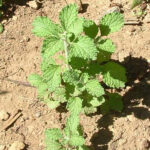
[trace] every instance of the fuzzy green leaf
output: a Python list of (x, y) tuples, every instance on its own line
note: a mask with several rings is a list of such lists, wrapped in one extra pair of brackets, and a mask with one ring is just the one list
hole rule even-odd
[(75, 135), (73, 136), (72, 136), (69, 142), (70, 145), (73, 146), (82, 146), (85, 142), (84, 138), (81, 136)]
[(72, 134), (79, 134), (78, 130), (79, 124), (79, 117), (80, 116), (76, 115), (72, 114), (74, 115), (70, 115), (67, 120), (66, 125), (66, 126), (65, 130), (71, 133)]
[(97, 108), (92, 106), (90, 107), (84, 107), (84, 113), (87, 115), (94, 113), (97, 111)]
[[(87, 62), (88, 60), (77, 57), (72, 57), (69, 63), (72, 67), (74, 69), (79, 69), (80, 71), (80, 69), (85, 67), (87, 64)], [(78, 63), (77, 64), (77, 62), (78, 62)]]
[(76, 35), (81, 34), (79, 33), (83, 32), (83, 19), (82, 18), (78, 19), (78, 17), (71, 25), (68, 30), (68, 32), (71, 32), (75, 34)]
[(77, 5), (73, 4), (71, 4), (67, 6), (62, 9), (59, 15), (59, 17), (61, 24), (64, 29), (64, 30), (68, 31), (69, 27), (70, 28), (77, 18), (78, 10)]
[(72, 43), (70, 46), (70, 57), (77, 57), (85, 59), (90, 59), (95, 60), (97, 55), (97, 50), (93, 40), (90, 38), (86, 36), (80, 36), (78, 39), (73, 42)]
[(28, 79), (28, 80), (32, 86), (39, 87), (43, 82), (42, 77), (40, 75), (36, 74), (33, 74), (29, 76)]
[(45, 98), (43, 99), (47, 98), (47, 93), (48, 85), (47, 84), (43, 82), (41, 85), (40, 83), (40, 85), (37, 90), (38, 90), (38, 97), (41, 99)]
[(79, 147), (79, 149), (77, 150), (91, 150), (86, 146), (83, 146)]
[(44, 102), (50, 109), (54, 109), (58, 107), (60, 105), (60, 101), (54, 101), (49, 99), (45, 99)]
[(99, 64), (94, 62), (90, 62), (92, 63), (88, 64), (88, 69), (87, 67), (86, 71), (89, 75), (93, 76), (97, 75), (101, 73), (101, 68)]
[(101, 41), (97, 43), (97, 48), (99, 49), (98, 58), (98, 62), (100, 63), (104, 61), (108, 61), (110, 58), (111, 54), (115, 52), (115, 46), (112, 41), (113, 40), (107, 39), (102, 39)]
[(54, 37), (49, 37), (51, 38), (47, 38), (43, 41), (42, 50), (42, 56), (45, 58), (43, 59), (48, 58), (51, 56), (52, 56), (58, 52), (58, 51), (63, 50), (63, 42), (60, 38)]
[(88, 73), (82, 73), (81, 77), (80, 78), (80, 82), (83, 84), (87, 83), (89, 79), (89, 77)]
[(84, 23), (83, 27), (84, 25), (84, 30), (85, 34), (91, 38), (95, 38), (98, 32), (98, 27), (95, 23), (94, 21), (90, 20), (86, 20), (85, 19)]
[(124, 24), (124, 22), (123, 15), (117, 12), (114, 12), (112, 13), (107, 14), (101, 19), (100, 24), (100, 28), (101, 34), (102, 36), (106, 36), (111, 33), (118, 31), (119, 31)]
[(108, 94), (109, 98), (109, 105), (110, 109), (120, 112), (122, 111), (123, 107), (122, 97), (118, 94), (116, 93), (110, 93)]
[(62, 134), (60, 129), (56, 128), (52, 128), (54, 129), (48, 129), (45, 131), (45, 135), (46, 139), (50, 140), (54, 140), (54, 141), (58, 140), (62, 138)]
[(42, 37), (47, 37), (56, 36), (54, 37), (58, 36), (58, 32), (59, 34), (62, 30), (59, 26), (53, 23), (50, 19), (46, 17), (41, 17), (39, 16), (35, 18), (33, 22), (33, 28), (32, 32), (37, 36)]
[(103, 73), (102, 71), (103, 77), (103, 82), (108, 86), (113, 88), (117, 88), (124, 87), (127, 80), (126, 76), (126, 72), (124, 67), (116, 63), (112, 62), (109, 62), (103, 65)]
[(64, 82), (68, 83), (72, 85), (76, 85), (79, 81), (80, 74), (79, 71), (75, 70), (68, 70), (64, 72), (62, 77), (64, 81)]
[(46, 146), (45, 150), (63, 150), (62, 147), (62, 145), (57, 141), (55, 141), (45, 140), (45, 144)]
[(73, 114), (77, 115), (81, 112), (82, 106), (82, 99), (81, 99), (78, 97), (74, 98), (70, 98), (67, 104), (67, 109), (68, 107), (69, 113), (70, 111), (72, 115)]
[(105, 103), (104, 103), (100, 106), (102, 114), (106, 114), (109, 113), (110, 109), (109, 105), (109, 101), (107, 100), (106, 99)]
[(59, 88), (59, 86), (61, 82), (60, 71), (61, 73), (60, 66), (58, 65), (50, 65), (47, 69), (47, 71), (46, 69), (44, 73), (43, 71), (43, 77), (47, 83), (49, 87), (48, 86), (49, 91), (52, 91), (50, 92), (54, 91), (58, 86)]
[(56, 63), (54, 59), (52, 58), (43, 58), (42, 61), (41, 65), (41, 69), (43, 73), (52, 65), (56, 65)]
[(62, 103), (67, 101), (66, 95), (66, 91), (65, 88), (60, 87), (62, 88), (57, 88), (55, 92), (54, 90), (53, 97), (53, 98), (56, 102), (57, 101), (63, 102)]
[(89, 80), (86, 85), (86, 87), (85, 85), (86, 89), (89, 93), (90, 94), (94, 96), (99, 97), (105, 94), (104, 89), (100, 84), (98, 81), (99, 80), (96, 80), (92, 79), (94, 80)]
[(109, 112), (110, 110), (114, 110), (120, 112), (122, 111), (123, 107), (122, 97), (118, 94), (116, 93), (107, 93), (108, 97), (108, 100), (104, 101), (106, 102), (101, 105), (101, 110), (103, 114), (105, 114)]
[(102, 97), (100, 97), (96, 98), (98, 97), (93, 97), (93, 98), (90, 102), (90, 103), (93, 107), (97, 107), (103, 104), (105, 101), (104, 97), (100, 96)]

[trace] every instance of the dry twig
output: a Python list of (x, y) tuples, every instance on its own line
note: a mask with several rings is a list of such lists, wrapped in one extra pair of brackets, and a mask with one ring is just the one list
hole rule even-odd
[(0, 130), (0, 132), (7, 129), (8, 128), (19, 118), (22, 114), (20, 110), (15, 111), (13, 114), (15, 115), (13, 115), (5, 122)]

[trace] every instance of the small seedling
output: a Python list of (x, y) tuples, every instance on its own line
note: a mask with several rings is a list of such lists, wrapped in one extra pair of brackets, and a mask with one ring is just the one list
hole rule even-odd
[[(119, 64), (110, 60), (111, 55), (115, 52), (115, 46), (111, 39), (105, 38), (109, 34), (120, 30), (124, 23), (123, 15), (119, 13), (111, 13), (106, 15), (100, 20), (100, 24), (96, 25), (94, 21), (78, 17), (78, 9), (75, 4), (71, 4), (62, 9), (59, 15), (60, 24), (56, 24), (46, 17), (37, 17), (33, 22), (33, 32), (36, 36), (44, 38), (41, 53), (42, 58), (41, 69), (41, 75), (36, 74), (30, 75), (28, 79), (30, 83), (38, 89), (38, 97), (52, 109), (57, 107), (62, 103), (66, 103), (66, 108), (70, 111), (70, 116), (66, 124), (66, 128), (61, 132), (57, 129), (50, 129), (46, 131), (46, 140), (47, 150), (83, 150), (88, 149), (84, 146), (84, 141), (81, 134), (81, 129), (79, 133), (79, 116), (80, 112), (88, 114), (96, 112), (98, 107), (100, 107), (102, 112), (106, 113), (110, 110), (121, 111), (123, 106), (121, 96), (116, 93), (109, 93), (107, 89), (110, 88), (123, 88), (127, 80), (125, 68)], [(55, 134), (56, 138), (52, 138)]]

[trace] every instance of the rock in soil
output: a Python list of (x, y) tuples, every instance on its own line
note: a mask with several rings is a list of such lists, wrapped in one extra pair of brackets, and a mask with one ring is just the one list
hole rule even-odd
[(41, 116), (41, 112), (37, 112), (36, 114), (35, 112), (35, 117), (39, 118)]
[(0, 120), (5, 121), (9, 118), (9, 116), (8, 112), (7, 112), (3, 110), (1, 110), (0, 113)]
[(120, 8), (121, 7), (115, 6), (113, 7), (112, 7), (106, 11), (105, 15), (111, 13), (116, 12), (120, 12), (121, 11)]
[(15, 141), (8, 150), (23, 150), (25, 148), (25, 144), (24, 143), (19, 141)]
[(35, 1), (30, 1), (26, 4), (30, 5), (28, 6), (34, 9), (38, 9), (39, 8), (39, 4)]

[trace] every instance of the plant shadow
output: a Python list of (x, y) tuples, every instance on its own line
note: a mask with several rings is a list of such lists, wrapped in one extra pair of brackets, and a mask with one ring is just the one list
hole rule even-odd
[(79, 13), (85, 13), (86, 12), (89, 5), (90, 4), (85, 3), (83, 4), (82, 5), (82, 10), (79, 11)]
[(6, 0), (8, 1), (4, 1), (1, 9), (3, 13), (4, 14), (0, 17), (0, 21), (4, 19), (8, 19), (13, 17), (15, 14), (15, 10), (16, 10), (18, 6), (27, 6), (27, 2), (31, 1), (29, 0)]
[[(108, 150), (108, 144), (111, 140), (113, 137), (113, 132), (109, 130), (109, 126), (113, 125), (114, 121), (114, 117), (127, 117), (127, 116), (132, 114), (137, 118), (143, 120), (150, 118), (150, 112), (148, 108), (150, 105), (150, 65), (146, 60), (146, 59), (141, 58), (137, 58), (129, 56), (124, 59), (124, 61), (120, 63), (126, 68), (128, 81), (125, 88), (121, 90), (117, 90), (117, 92), (119, 92), (123, 93), (123, 98), (124, 108), (122, 112), (123, 113), (114, 113), (114, 115), (108, 114), (109, 115), (105, 115), (96, 123), (98, 123), (97, 128), (100, 130), (94, 134), (91, 139), (91, 149), (94, 150)], [(139, 104), (143, 104), (141, 105), (139, 107)]]

